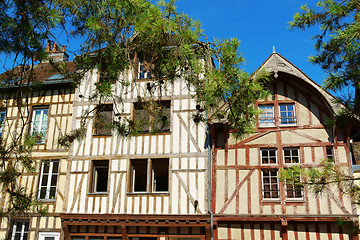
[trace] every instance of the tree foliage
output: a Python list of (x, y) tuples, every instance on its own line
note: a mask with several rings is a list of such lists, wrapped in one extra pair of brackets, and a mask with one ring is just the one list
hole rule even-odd
[[(267, 74), (258, 74), (254, 77), (241, 70), (243, 59), (239, 51), (239, 41), (234, 39), (209, 42), (203, 32), (200, 23), (183, 13), (177, 12), (174, 0), (167, 2), (160, 0), (156, 5), (147, 0), (26, 0), (5, 0), (0, 2), (0, 53), (7, 56), (4, 67), (12, 65), (5, 70), (15, 69), (18, 87), (14, 93), (19, 99), (18, 110), (26, 105), (31, 94), (36, 90), (34, 66), (48, 57), (44, 47), (48, 39), (63, 45), (56, 37), (60, 31), (65, 36), (71, 47), (71, 42), (80, 39), (82, 43), (75, 60), (78, 71), (69, 71), (70, 67), (67, 62), (56, 63), (51, 62), (60, 74), (80, 85), (89, 73), (96, 69), (101, 76), (95, 86), (96, 92), (88, 100), (100, 103), (111, 100), (121, 106), (123, 96), (116, 96), (112, 87), (114, 82), (124, 87), (137, 83), (126, 78), (121, 74), (126, 70), (137, 69), (139, 60), (143, 60), (152, 77), (147, 86), (146, 96), (139, 96), (138, 102), (156, 102), (158, 97), (154, 92), (161, 92), (164, 85), (173, 83), (181, 79), (192, 92), (197, 103), (198, 112), (194, 116), (194, 123), (206, 122), (214, 118), (227, 119), (231, 129), (240, 136), (253, 130), (252, 122), (257, 113), (254, 104), (255, 100), (266, 95), (262, 85), (267, 78)], [(30, 170), (35, 166), (32, 158), (26, 154), (28, 162), (17, 161), (20, 157), (13, 154), (25, 143), (24, 132), (20, 132), (18, 138), (13, 138), (11, 143), (2, 143), (2, 164), (0, 168), (1, 181), (10, 196), (21, 196), (15, 190), (18, 186), (15, 180), (22, 170), (15, 165), (21, 163)], [(86, 121), (91, 117), (96, 118), (96, 108), (85, 112), (81, 127), (60, 139), (59, 143), (67, 147), (71, 146), (73, 141), (84, 136)], [(112, 123), (111, 127), (120, 135), (125, 137), (137, 133), (138, 124), (120, 114), (118, 121)], [(32, 196), (27, 195), (28, 201), (14, 212), (29, 212), (36, 203)], [(24, 129), (31, 123), (26, 116), (23, 121)], [(10, 197), (10, 206), (16, 206), (16, 201)], [(33, 145), (29, 145), (25, 148), (30, 150)], [(150, 110), (155, 104), (148, 104)], [(4, 80), (11, 82), (11, 77)], [(11, 76), (12, 70), (7, 75)]]
[[(320, 26), (319, 34), (312, 37), (316, 40), (315, 48), (318, 54), (309, 58), (311, 62), (318, 65), (327, 72), (328, 76), (322, 84), (326, 89), (337, 91), (342, 95), (339, 104), (342, 104), (339, 112), (335, 113), (333, 119), (328, 119), (326, 125), (331, 126), (335, 126), (341, 129), (348, 129), (352, 127), (358, 128), (358, 121), (360, 114), (360, 27), (360, 1), (356, 0), (319, 0), (315, 7), (309, 7), (306, 4), (301, 6), (301, 11), (295, 14), (293, 20), (290, 24), (290, 29), (300, 29), (305, 30), (314, 26)], [(358, 184), (358, 179), (353, 176), (350, 172), (345, 171), (331, 161), (326, 160), (321, 162), (320, 168), (305, 168), (298, 166), (282, 170), (280, 178), (285, 181), (296, 184), (300, 187), (308, 186), (315, 194), (320, 194), (336, 185), (342, 193), (351, 197), (357, 205), (359, 202), (359, 198), (360, 188)], [(342, 94), (348, 89), (351, 90), (349, 95)]]
[(345, 96), (344, 102), (348, 108), (353, 110), (358, 116), (360, 108), (359, 90), (360, 88), (360, 72), (359, 68), (360, 62), (360, 2), (357, 0), (322, 0), (317, 2), (316, 7), (310, 8), (305, 4), (301, 6), (301, 11), (295, 14), (293, 20), (290, 24), (291, 30), (296, 28), (304, 30), (313, 26), (320, 26), (320, 33), (313, 37), (316, 41), (315, 48), (317, 52), (316, 56), (311, 56), (310, 61), (319, 65), (329, 74), (323, 84), (325, 88), (332, 90), (340, 90), (344, 91), (348, 86), (355, 90), (355, 95)]
[(307, 186), (309, 190), (316, 195), (320, 195), (332, 190), (333, 189), (338, 189), (344, 194), (352, 198), (355, 204), (360, 204), (360, 189), (359, 182), (360, 178), (352, 177), (346, 169), (339, 166), (334, 163), (332, 159), (326, 159), (321, 162), (319, 167), (312, 168), (308, 168), (298, 165), (285, 169), (281, 169), (279, 178), (287, 184), (293, 185), (297, 188), (302, 189)]

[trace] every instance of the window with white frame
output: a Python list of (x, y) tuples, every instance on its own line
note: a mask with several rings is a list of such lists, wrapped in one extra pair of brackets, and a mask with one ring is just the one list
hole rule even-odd
[(0, 138), (2, 135), (3, 129), (4, 127), (6, 112), (5, 110), (0, 110)]
[(15, 220), (13, 223), (12, 227), (11, 240), (26, 240), (28, 239), (29, 227), (29, 221), (27, 220)]
[(59, 240), (60, 238), (60, 233), (58, 232), (40, 232), (39, 235), (39, 240)]
[(290, 104), (279, 104), (280, 118), (280, 123), (281, 125), (285, 125), (296, 124), (295, 106), (296, 105), (292, 103)]
[(47, 200), (51, 200), (55, 199), (55, 196), (57, 187), (57, 183), (59, 167), (59, 160), (55, 160), (51, 161), (47, 160), (46, 161), (42, 161), (41, 168), (40, 180), (39, 184), (38, 199)]
[(278, 173), (278, 169), (263, 169), (262, 172), (263, 193), (263, 198), (268, 199), (275, 199), (279, 198), (279, 190)]
[(266, 165), (271, 164), (277, 164), (277, 150), (275, 149), (261, 149), (261, 163)]
[(33, 136), (35, 136), (39, 138), (37, 142), (40, 143), (44, 143), (47, 130), (48, 118), (48, 108), (34, 108), (33, 110), (31, 127), (30, 131), (30, 135)]
[(287, 164), (300, 163), (300, 161), (299, 148), (285, 148), (283, 149), (284, 163)]
[(259, 115), (259, 126), (274, 126), (275, 124), (274, 107), (274, 105), (259, 105), (260, 114)]
[(133, 159), (131, 162), (131, 192), (169, 192), (169, 159)]

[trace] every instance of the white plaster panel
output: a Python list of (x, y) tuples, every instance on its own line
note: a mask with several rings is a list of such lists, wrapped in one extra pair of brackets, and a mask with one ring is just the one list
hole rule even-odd
[(165, 146), (164, 153), (170, 153), (170, 147), (171, 135), (164, 135)]
[(235, 153), (236, 149), (229, 149), (228, 152), (228, 161), (227, 165), (235, 165)]
[(225, 171), (223, 170), (218, 170), (216, 173), (216, 180), (217, 178), (216, 185), (216, 198), (215, 209), (216, 207), (215, 213), (219, 213), (219, 212), (222, 208), (225, 202), (224, 194), (225, 196), (224, 187), (224, 181), (219, 181), (217, 180), (225, 179)]
[(259, 156), (258, 149), (254, 148), (250, 148), (249, 153), (249, 157), (250, 161), (249, 165), (257, 165), (258, 163), (258, 158)]
[(306, 163), (307, 164), (312, 163), (312, 158), (311, 147), (304, 147), (304, 163)]
[(225, 150), (221, 149), (222, 150), (217, 150), (216, 155), (216, 162), (218, 166), (225, 165)]

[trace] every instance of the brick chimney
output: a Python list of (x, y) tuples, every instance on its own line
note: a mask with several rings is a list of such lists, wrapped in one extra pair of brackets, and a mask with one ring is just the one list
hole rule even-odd
[(52, 45), (51, 42), (48, 42), (48, 43), (46, 46), (45, 52), (48, 53), (48, 58), (42, 62), (49, 62), (50, 60), (54, 62), (64, 61), (68, 61), (68, 55), (66, 52), (66, 46), (64, 45), (63, 44), (62, 49), (60, 52), (59, 47), (55, 41)]

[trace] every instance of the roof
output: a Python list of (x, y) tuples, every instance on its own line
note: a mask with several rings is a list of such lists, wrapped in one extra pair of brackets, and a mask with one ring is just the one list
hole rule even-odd
[(326, 101), (333, 112), (336, 113), (342, 107), (338, 103), (337, 99), (309, 77), (293, 64), (281, 55), (274, 51), (264, 62), (256, 71), (257, 72), (263, 69), (269, 72), (273, 72), (276, 79), (279, 72), (288, 73), (286, 74), (292, 75), (302, 80), (307, 83), (317, 91)]
[[(59, 73), (59, 71), (52, 65), (60, 63), (53, 63), (45, 62), (34, 65), (31, 70), (31, 66), (18, 66), (1, 74), (0, 75), (0, 80), (2, 84), (6, 84), (8, 88), (10, 86), (17, 86), (18, 82), (22, 80), (22, 83), (28, 83), (26, 79), (30, 77), (30, 73), (33, 78), (30, 82), (42, 82), (46, 84), (56, 84), (70, 82), (70, 79), (65, 79), (65, 77)], [(72, 72), (76, 71), (76, 66), (73, 61), (65, 62), (67, 65), (68, 63), (69, 72)]]

